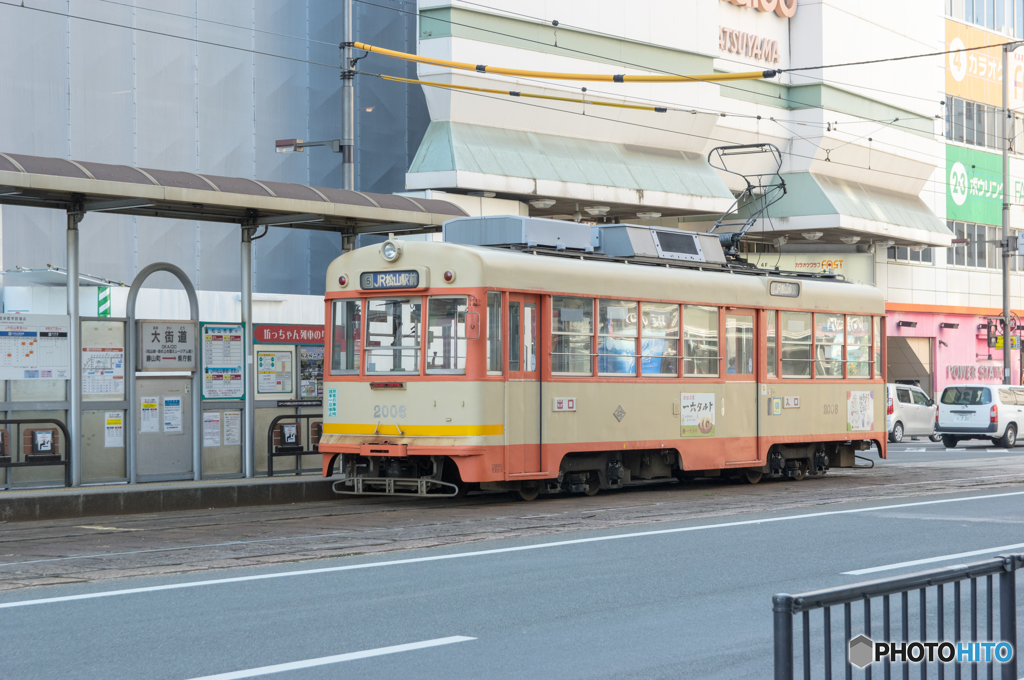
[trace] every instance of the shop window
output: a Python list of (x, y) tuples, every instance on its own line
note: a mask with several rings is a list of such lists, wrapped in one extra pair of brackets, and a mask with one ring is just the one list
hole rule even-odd
[(768, 310), (766, 313), (767, 343), (767, 377), (776, 377), (777, 370), (776, 325), (776, 310)]
[(552, 296), (552, 373), (592, 375), (592, 354), (594, 327), (593, 320), (593, 299), (556, 296)]
[(360, 322), (362, 300), (336, 300), (333, 306), (333, 321), (331, 345), (331, 374), (353, 374), (359, 371), (359, 359), (361, 336)]
[(846, 318), (847, 328), (846, 332), (847, 338), (847, 378), (869, 378), (871, 374), (870, 367), (872, 338), (871, 316), (851, 315)]
[[(954, 98), (953, 105), (953, 133), (952, 140), (960, 143), (964, 143), (964, 101), (958, 98)], [(956, 55), (960, 58), (966, 59), (966, 56)]]
[(489, 374), (502, 374), (502, 327), (501, 323), (502, 311), (502, 295), (498, 292), (487, 292), (487, 338), (486, 342), (487, 370)]
[(636, 375), (636, 352), (638, 332), (638, 303), (634, 301), (614, 300), (602, 300), (598, 300), (598, 373), (613, 375)]
[(426, 363), (427, 373), (465, 373), (467, 345), (466, 334), (466, 318), (468, 310), (467, 298), (441, 298), (433, 297), (428, 300), (427, 342)]
[(966, 266), (971, 267), (977, 267), (978, 265), (976, 254), (975, 225), (971, 224), (965, 224), (965, 238), (967, 239), (966, 248)]
[(968, 101), (964, 103), (964, 122), (965, 144), (975, 145), (975, 103)]
[(643, 376), (659, 376), (674, 377), (678, 374), (679, 314), (679, 306), (674, 304), (642, 303), (641, 339), (642, 371)]
[(815, 314), (815, 323), (816, 364), (815, 375), (820, 378), (839, 378), (843, 376), (844, 315), (828, 314)]
[(372, 374), (386, 374), (390, 373), (419, 374), (422, 310), (422, 298), (401, 299), (385, 298), (372, 298), (367, 300), (365, 353), (366, 357), (366, 372)]
[(683, 311), (684, 347), (684, 377), (718, 376), (719, 372), (718, 364), (719, 360), (718, 331), (719, 312), (716, 307), (689, 305), (685, 305)]
[(813, 340), (812, 329), (812, 314), (803, 312), (781, 312), (780, 316), (781, 336), (781, 370), (783, 378), (810, 378)]
[(929, 247), (919, 246), (914, 246), (910, 247), (889, 247), (887, 250), (887, 259), (893, 261), (903, 261), (907, 262), (931, 264), (933, 261), (933, 249)]

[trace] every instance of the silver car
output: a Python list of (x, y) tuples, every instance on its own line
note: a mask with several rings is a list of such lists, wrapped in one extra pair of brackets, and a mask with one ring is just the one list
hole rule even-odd
[(887, 385), (887, 410), (886, 423), (890, 442), (899, 443), (907, 436), (927, 436), (933, 441), (939, 441), (941, 437), (935, 434), (935, 422), (937, 407), (934, 400), (920, 388), (914, 385), (895, 384), (891, 383)]

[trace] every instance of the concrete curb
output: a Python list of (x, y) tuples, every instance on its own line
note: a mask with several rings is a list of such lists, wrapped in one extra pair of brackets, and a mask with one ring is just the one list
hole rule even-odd
[(276, 479), (236, 480), (232, 482), (93, 487), (89, 488), (20, 490), (0, 493), (0, 521), (13, 522), (62, 519), (97, 516), (135, 514), (175, 511), (313, 502), (333, 501), (339, 498), (330, 487), (336, 479), (311, 478), (305, 479)]

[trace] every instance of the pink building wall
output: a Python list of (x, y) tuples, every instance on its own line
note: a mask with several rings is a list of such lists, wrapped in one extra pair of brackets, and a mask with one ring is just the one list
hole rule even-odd
[[(974, 315), (933, 313), (929, 312), (887, 312), (886, 337), (930, 338), (932, 342), (933, 362), (932, 370), (935, 394), (940, 395), (945, 385), (968, 382), (998, 384), (1002, 382), (1002, 349), (988, 349), (985, 330), (977, 327), (986, 323), (986, 317)], [(1020, 349), (1013, 349), (1011, 353), (1012, 364), (1011, 377), (1013, 384), (1021, 384)], [(917, 322), (917, 326), (913, 328), (896, 326), (899, 321)], [(940, 328), (941, 323), (959, 324), (959, 328)], [(989, 353), (993, 359), (988, 360)]]

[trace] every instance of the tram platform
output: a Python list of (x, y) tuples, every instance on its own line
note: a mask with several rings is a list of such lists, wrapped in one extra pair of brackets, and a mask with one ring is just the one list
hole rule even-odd
[(13, 522), (190, 510), (330, 501), (339, 499), (330, 487), (338, 478), (327, 479), (310, 475), (284, 477), (148, 483), (132, 485), (124, 484), (96, 485), (68, 488), (22, 488), (0, 491), (0, 522)]

